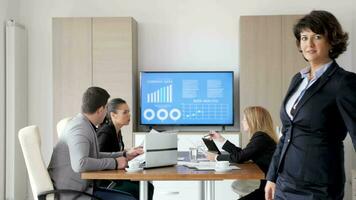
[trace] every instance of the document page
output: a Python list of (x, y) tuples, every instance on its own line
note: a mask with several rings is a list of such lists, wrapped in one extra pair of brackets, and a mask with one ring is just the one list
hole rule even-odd
[[(186, 167), (195, 169), (200, 170), (215, 170), (215, 162), (192, 162), (180, 161), (179, 160), (178, 165), (181, 165), (186, 166)], [(231, 169), (240, 169), (239, 167), (235, 166), (230, 166)]]

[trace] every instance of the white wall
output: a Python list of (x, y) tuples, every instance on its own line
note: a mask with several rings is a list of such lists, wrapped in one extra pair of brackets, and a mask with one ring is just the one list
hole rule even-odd
[(5, 177), (5, 58), (4, 60), (5, 55), (4, 50), (5, 46), (4, 33), (5, 25), (4, 21), (6, 17), (5, 14), (5, 9), (7, 5), (7, 1), (6, 3), (5, 0), (0, 0), (0, 200), (3, 200), (5, 197), (5, 183), (4, 185)]
[[(356, 18), (355, 16), (351, 24), (354, 24), (352, 32), (352, 35), (349, 36), (355, 39), (351, 41), (353, 42), (352, 44), (352, 71), (356, 73), (356, 38)], [(355, 149), (351, 147), (350, 151), (352, 164), (352, 169), (356, 170), (356, 152), (355, 154), (356, 149)]]
[[(351, 25), (356, 23), (354, 15), (356, 8), (352, 0), (319, 0), (309, 1), (305, 0), (297, 1), (275, 0), (227, 0), (221, 1), (213, 0), (106, 0), (25, 0), (21, 0), (21, 19), (28, 28), (29, 48), (29, 124), (38, 124), (42, 133), (44, 159), (49, 161), (53, 145), (53, 128), (55, 124), (52, 120), (52, 76), (51, 17), (91, 16), (133, 16), (138, 23), (139, 70), (181, 69), (194, 70), (207, 69), (236, 70), (239, 62), (239, 15), (268, 15), (291, 14), (304, 14), (313, 9), (323, 9), (328, 10), (335, 14), (347, 31), (351, 33), (351, 40), (350, 48), (356, 45), (356, 29)], [(356, 66), (356, 58), (351, 56), (351, 51), (349, 51), (339, 59), (341, 65)]]
[(18, 19), (19, 4), (19, 0), (0, 0), (0, 200), (5, 199), (5, 22), (10, 18), (14, 19)]
[(27, 103), (28, 93), (28, 87), (27, 54), (27, 43), (26, 28), (17, 22), (9, 21), (6, 26), (6, 57), (5, 55), (6, 63), (6, 90), (5, 97), (6, 107), (5, 105), (6, 113), (6, 135), (5, 133), (6, 141), (6, 152), (5, 156), (6, 168), (5, 173), (6, 179), (5, 198), (8, 200), (26, 199), (27, 191), (27, 173), (23, 153), (18, 138), (18, 131), (22, 128), (28, 125), (28, 107)]
[(0, 30), (1, 28), (0, 35), (0, 200), (3, 200), (5, 191), (4, 185), (5, 175), (4, 177), (5, 167), (5, 67), (4, 50), (5, 46), (4, 35), (4, 21), (6, 17), (5, 16), (5, 9), (7, 6), (7, 2), (4, 1), (6, 0), (0, 0)]
[[(345, 187), (345, 194), (349, 194), (348, 195), (352, 194), (352, 189), (351, 185), (352, 177), (351, 169), (356, 169), (356, 155), (355, 150), (353, 146), (352, 141), (349, 135), (345, 139), (344, 143), (345, 147), (345, 164), (346, 182), (346, 186), (350, 186), (349, 187)], [(349, 36), (351, 39), (348, 50), (346, 54), (350, 54), (350, 64), (345, 65), (345, 69), (349, 70), (350, 71), (356, 72), (356, 55), (355, 57), (356, 49), (356, 17), (353, 17), (350, 21), (350, 23), (354, 25), (350, 28)]]
[[(325, 9), (331, 11), (339, 18), (347, 31), (351, 32), (352, 6), (353, 0), (333, 1), (329, 0), (301, 1), (293, 1), (293, 6), (290, 6), (291, 2), (280, 0), (267, 0), (262, 2), (258, 0), (245, 1), (241, 0), (227, 0), (223, 1), (209, 0), (195, 0), (191, 1), (185, 0), (152, 0), (148, 1), (138, 0), (105, 0), (105, 2), (98, 0), (79, 0), (75, 1), (69, 0), (21, 0), (21, 17), (28, 29), (29, 33), (29, 85), (30, 89), (29, 104), (29, 124), (37, 124), (44, 135), (43, 147), (46, 161), (49, 160), (53, 144), (52, 133), (54, 122), (52, 122), (52, 73), (51, 22), (51, 17), (94, 16), (132, 16), (137, 20), (139, 35), (139, 70), (172, 69), (205, 69), (236, 70), (239, 62), (239, 15), (266, 15), (289, 14), (301, 14), (309, 12), (312, 8)], [(342, 56), (341, 63), (351, 65), (351, 54)]]
[[(353, 26), (352, 27), (352, 34), (351, 32), (350, 36), (352, 39), (352, 45), (351, 43), (352, 49), (351, 48), (352, 52), (352, 71), (356, 73), (356, 17), (353, 17), (352, 22)], [(355, 9), (356, 11), (356, 8)]]

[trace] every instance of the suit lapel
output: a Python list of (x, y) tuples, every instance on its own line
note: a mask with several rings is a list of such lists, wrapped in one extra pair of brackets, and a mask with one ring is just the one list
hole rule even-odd
[(303, 79), (302, 78), (299, 72), (293, 79), (292, 83), (291, 84), (283, 101), (282, 108), (281, 108), (284, 112), (285, 115), (288, 116), (287, 112), (285, 108), (287, 102), (290, 97), (296, 90), (300, 84)]
[(330, 78), (339, 67), (337, 63), (334, 61), (324, 74), (309, 88), (308, 88), (298, 104), (297, 105), (296, 110), (294, 116), (294, 120), (297, 115), (302, 106), (317, 92), (317, 91), (321, 89), (321, 87), (325, 85), (328, 81)]
[(97, 139), (96, 132), (93, 126), (93, 125), (90, 121), (86, 116), (83, 115), (85, 114), (81, 114), (83, 118), (86, 121), (88, 128), (92, 131), (88, 132), (88, 133), (93, 140), (92, 140), (94, 147), (94, 151), (93, 153), (95, 154), (94, 157), (97, 158), (99, 157), (99, 147)]

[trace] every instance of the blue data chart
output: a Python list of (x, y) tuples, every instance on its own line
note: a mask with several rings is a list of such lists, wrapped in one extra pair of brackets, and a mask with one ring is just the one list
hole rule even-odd
[(141, 113), (140, 118), (141, 124), (148, 125), (232, 125), (234, 122), (233, 107), (233, 81), (234, 77), (233, 72), (141, 72), (140, 98), (140, 109)]

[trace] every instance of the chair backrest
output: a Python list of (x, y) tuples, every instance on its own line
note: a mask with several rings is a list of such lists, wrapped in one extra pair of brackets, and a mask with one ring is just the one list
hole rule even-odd
[[(34, 199), (38, 199), (37, 196), (39, 193), (50, 190), (53, 190), (53, 184), (51, 180), (48, 172), (42, 157), (41, 150), (41, 139), (38, 127), (36, 126), (28, 126), (20, 130), (18, 135), (23, 154), (27, 169)], [(53, 195), (48, 195), (46, 200), (52, 200), (54, 199)]]
[(259, 188), (260, 182), (260, 180), (235, 180), (231, 185), (232, 189), (235, 193), (239, 194), (240, 197), (246, 196), (247, 195), (255, 190)]
[(60, 138), (61, 135), (69, 121), (72, 120), (73, 117), (67, 117), (65, 118), (64, 118), (58, 122), (56, 127), (57, 129), (58, 138)]

